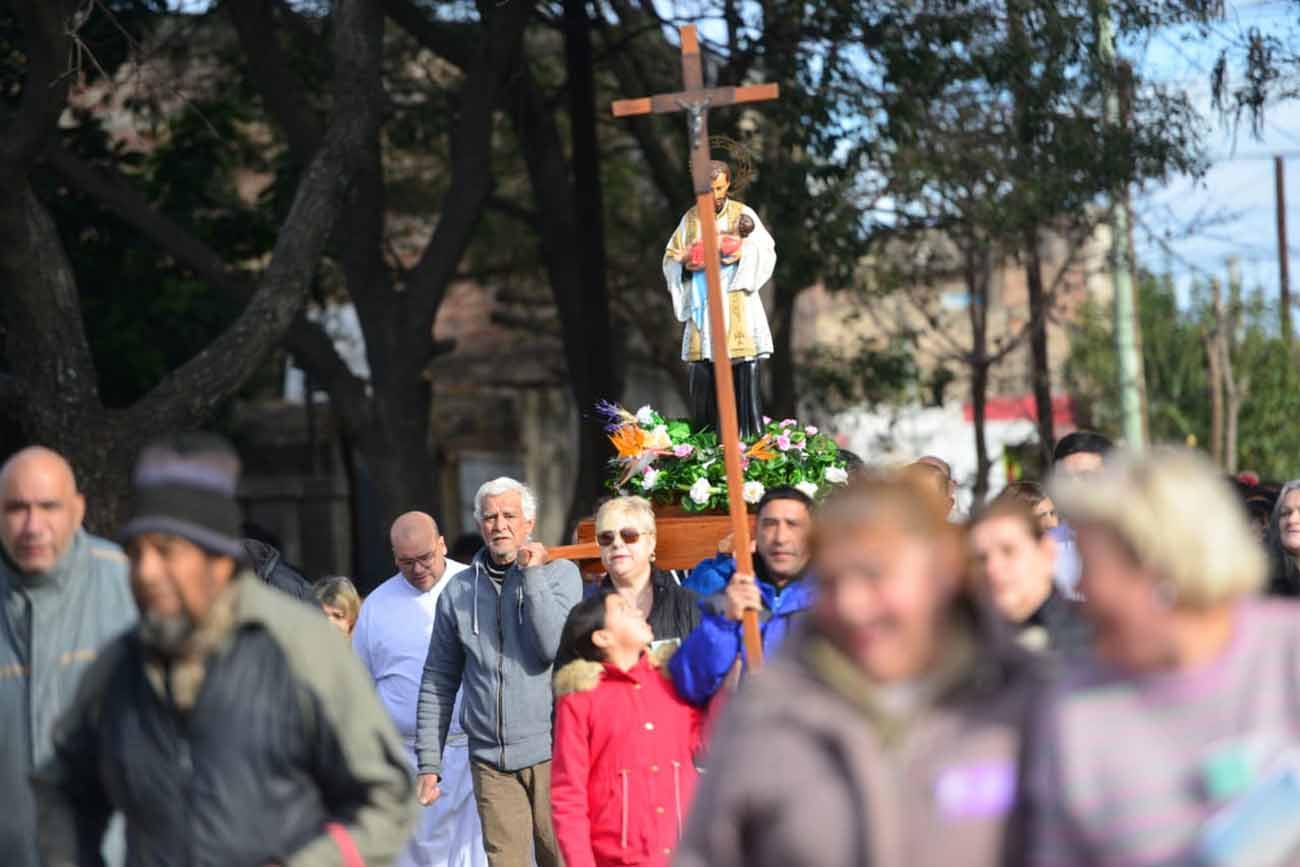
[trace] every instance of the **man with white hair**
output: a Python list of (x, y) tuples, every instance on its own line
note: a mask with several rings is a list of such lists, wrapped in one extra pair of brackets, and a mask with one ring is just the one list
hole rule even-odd
[(462, 724), (469, 741), (472, 779), (489, 863), (493, 867), (522, 867), (534, 856), (538, 867), (560, 867), (563, 863), (553, 829), (550, 806), (552, 693), (552, 666), (568, 611), (581, 599), (582, 582), (575, 564), (562, 560), (548, 562), (545, 547), (530, 539), (536, 518), (536, 501), (531, 491), (518, 481), (503, 477), (481, 485), (475, 497), (475, 517), (485, 545), (467, 569), (452, 578), (440, 596), (420, 688), (416, 734), (420, 802), (427, 805), (437, 801), (444, 772), (443, 755), (457, 691), (462, 690)]
[[(416, 713), (424, 667), (434, 623), (437, 601), (453, 577), (468, 567), (447, 557), (447, 545), (433, 516), (413, 510), (398, 517), (390, 529), (390, 540), (397, 573), (374, 590), (362, 605), (352, 637), (354, 649), (374, 681), (377, 692), (401, 736), (411, 765), (415, 768)], [(394, 862), (394, 867), (484, 867), (487, 863), (470, 781), (468, 742), (459, 722), (453, 719), (444, 755), (442, 797), (422, 810), (414, 835)]]

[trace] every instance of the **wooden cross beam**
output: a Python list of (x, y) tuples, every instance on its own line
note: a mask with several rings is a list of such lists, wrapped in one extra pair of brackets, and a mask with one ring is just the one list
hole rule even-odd
[[(724, 457), (737, 572), (754, 575), (747, 510), (743, 497), (743, 473), (741, 465), (741, 445), (725, 323), (716, 218), (709, 173), (710, 158), (707, 113), (710, 108), (778, 98), (779, 92), (776, 84), (762, 84), (739, 87), (705, 88), (696, 27), (688, 24), (680, 29), (684, 91), (613, 102), (613, 114), (617, 117), (684, 111), (687, 115), (693, 183), (701, 229), (708, 291), (709, 319), (717, 399), (719, 431)], [(756, 610), (745, 611), (743, 626), (745, 653), (751, 670), (762, 665), (762, 646)]]

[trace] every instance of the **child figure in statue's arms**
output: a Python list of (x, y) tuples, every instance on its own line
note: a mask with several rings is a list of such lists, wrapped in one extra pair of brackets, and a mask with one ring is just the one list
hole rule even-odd
[[(737, 220), (736, 231), (732, 233), (720, 233), (719, 238), (719, 247), (722, 265), (732, 265), (739, 261), (742, 243), (754, 230), (753, 219), (743, 214)], [(692, 271), (699, 271), (704, 269), (704, 258), (703, 243), (702, 239), (694, 242), (689, 249), (689, 256), (683, 264), (686, 269)]]

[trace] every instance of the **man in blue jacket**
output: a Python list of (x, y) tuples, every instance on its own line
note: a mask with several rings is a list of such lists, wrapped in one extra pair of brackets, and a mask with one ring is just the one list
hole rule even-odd
[(780, 646), (797, 616), (811, 607), (813, 588), (807, 577), (813, 501), (798, 489), (785, 487), (769, 489), (759, 503), (757, 514), (755, 576), (736, 574), (735, 560), (724, 553), (698, 564), (684, 584), (702, 597), (703, 619), (670, 660), (670, 670), (680, 695), (698, 706), (707, 703), (722, 685), (742, 651), (741, 622), (745, 609), (759, 609), (764, 655), (770, 655)]

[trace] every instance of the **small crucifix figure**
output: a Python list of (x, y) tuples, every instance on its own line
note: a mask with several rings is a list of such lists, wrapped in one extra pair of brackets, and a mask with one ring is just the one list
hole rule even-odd
[[(711, 355), (717, 426), (724, 453), (737, 573), (753, 575), (747, 508), (743, 498), (740, 429), (728, 336), (728, 319), (739, 319), (750, 315), (742, 303), (735, 312), (724, 304), (722, 256), (726, 254), (733, 282), (748, 266), (752, 273), (746, 282), (756, 282), (746, 288), (756, 301), (758, 290), (770, 275), (776, 257), (765, 229), (756, 241), (766, 238), (766, 248), (757, 243), (750, 247), (755, 253), (747, 264), (745, 247), (761, 226), (751, 209), (727, 208), (730, 171), (722, 164), (720, 169), (710, 160), (707, 112), (711, 108), (778, 98), (778, 87), (774, 84), (704, 88), (698, 37), (693, 24), (680, 28), (684, 91), (614, 102), (613, 112), (617, 117), (685, 111), (691, 146), (692, 177), (697, 206), (684, 218), (678, 232), (683, 236), (676, 256), (666, 256), (665, 273), (673, 289), (670, 265), (677, 276), (674, 304), (680, 320), (687, 310), (692, 321), (687, 321), (684, 344), (694, 335), (700, 339), (694, 359), (685, 344), (687, 362), (702, 361)], [(684, 282), (681, 271), (703, 271), (707, 288), (707, 332)], [(745, 653), (751, 669), (762, 663), (761, 639), (755, 610), (747, 611), (744, 622)], [(700, 268), (692, 268), (690, 245), (696, 238), (685, 239), (684, 226), (694, 213), (702, 246)], [(728, 233), (736, 238), (730, 252), (720, 250), (718, 224), (720, 213)], [(755, 403), (743, 399), (757, 395), (757, 381), (752, 378), (742, 399), (755, 412)], [(742, 347), (740, 358), (754, 360), (761, 354), (755, 345)], [(693, 404), (701, 385), (693, 363), (692, 380)], [(719, 196), (714, 188), (716, 182), (721, 187)], [(757, 344), (750, 330), (750, 344)], [(741, 225), (744, 216), (750, 225)]]

